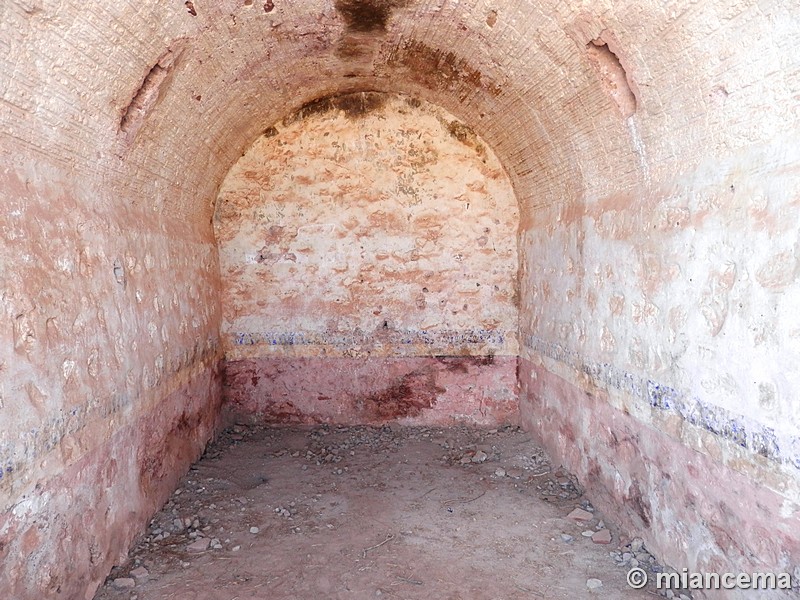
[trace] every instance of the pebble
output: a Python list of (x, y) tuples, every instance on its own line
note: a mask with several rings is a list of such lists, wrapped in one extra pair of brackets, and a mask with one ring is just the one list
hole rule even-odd
[(581, 535), (584, 537), (591, 538), (595, 533), (594, 531), (590, 530), (586, 530), (581, 533)]
[(147, 569), (141, 566), (134, 569), (130, 572), (131, 577), (132, 577), (138, 582), (146, 581), (149, 577), (149, 573)]
[(568, 534), (562, 533), (561, 538), (563, 542), (568, 543), (572, 542), (574, 540), (573, 536), (572, 536)]
[(587, 522), (593, 520), (593, 515), (589, 512), (580, 508), (576, 508), (567, 515), (567, 518), (575, 521), (582, 522)]
[(187, 546), (187, 551), (198, 552), (202, 552), (207, 550), (211, 541), (207, 538), (199, 538)]
[(607, 529), (603, 529), (593, 533), (592, 537), (592, 541), (597, 544), (608, 544), (611, 542), (612, 538), (611, 532)]
[[(647, 551), (641, 538), (636, 538), (618, 551), (609, 554), (617, 564), (631, 568), (639, 567), (644, 568), (653, 573), (658, 573), (664, 570), (663, 566), (659, 564), (653, 556)], [(664, 596), (663, 589), (660, 594)]]
[(523, 474), (523, 470), (519, 468), (511, 468), (507, 470), (507, 472), (508, 477), (509, 477), (517, 479), (521, 478)]
[(591, 578), (587, 580), (586, 584), (588, 589), (593, 590), (600, 589), (603, 585), (601, 579)]
[(214, 537), (211, 541), (210, 545), (212, 549), (220, 549), (223, 547), (219, 539)]
[(113, 580), (112, 584), (115, 588), (120, 589), (127, 589), (134, 588), (136, 584), (135, 579), (127, 577), (117, 578)]
[(471, 457), (471, 462), (476, 463), (480, 463), (485, 462), (488, 458), (488, 457), (487, 453), (481, 450), (479, 450)]
[(259, 529), (258, 527), (252, 526), (254, 527), (250, 527), (249, 532), (252, 534), (258, 534), (260, 530)]
[(505, 469), (499, 468), (495, 470), (495, 475), (498, 477), (504, 477), (506, 476), (506, 472)]

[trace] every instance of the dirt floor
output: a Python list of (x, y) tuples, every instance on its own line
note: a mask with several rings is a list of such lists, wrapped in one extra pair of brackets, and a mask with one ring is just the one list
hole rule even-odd
[[(620, 541), (612, 523), (594, 510), (568, 473), (554, 467), (526, 433), (514, 427), (487, 430), (464, 428), (344, 427), (272, 428), (237, 426), (224, 432), (188, 474), (131, 554), (128, 563), (115, 569), (94, 600), (201, 600), (382, 598), (467, 600), (500, 599), (654, 598), (653, 589), (633, 590), (626, 585), (626, 572), (637, 562), (651, 571), (660, 568), (637, 540)], [(599, 543), (611, 533), (611, 543)]]

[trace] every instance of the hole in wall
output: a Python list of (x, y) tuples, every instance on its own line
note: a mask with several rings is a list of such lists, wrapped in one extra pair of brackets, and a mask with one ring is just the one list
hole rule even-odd
[(120, 132), (130, 141), (134, 138), (144, 122), (147, 116), (153, 109), (157, 105), (168, 85), (170, 77), (184, 48), (177, 48), (173, 46), (166, 50), (149, 70), (125, 107), (121, 112), (119, 127)]
[(586, 45), (587, 55), (606, 91), (611, 97), (625, 118), (632, 116), (637, 110), (637, 99), (633, 89), (632, 82), (627, 72), (616, 53), (602, 36), (592, 40)]
[(124, 287), (125, 287), (126, 283), (126, 275), (124, 266), (121, 260), (115, 259), (113, 266), (113, 271), (114, 277), (116, 282)]

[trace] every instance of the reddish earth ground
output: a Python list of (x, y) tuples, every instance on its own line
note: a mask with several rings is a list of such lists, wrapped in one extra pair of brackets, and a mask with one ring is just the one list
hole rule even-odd
[[(575, 507), (592, 508), (568, 474), (552, 467), (540, 448), (520, 429), (509, 427), (493, 430), (462, 428), (349, 427), (265, 428), (237, 426), (223, 433), (191, 470), (130, 556), (129, 561), (114, 571), (94, 600), (204, 600), (377, 598), (479, 600), (610, 598), (614, 599), (653, 598), (653, 590), (631, 590), (626, 584), (627, 566), (620, 566), (609, 554), (622, 546), (611, 523), (605, 522), (613, 538), (609, 545), (595, 543), (581, 533), (604, 528), (597, 512), (585, 523), (566, 517)], [(588, 589), (587, 580), (600, 579), (603, 587)]]

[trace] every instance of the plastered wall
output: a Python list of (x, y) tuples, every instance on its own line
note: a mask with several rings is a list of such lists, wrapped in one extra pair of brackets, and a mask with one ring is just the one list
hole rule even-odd
[[(586, 183), (583, 192), (560, 204), (536, 210), (522, 235), (521, 384), (523, 421), (561, 461), (577, 472), (600, 505), (617, 511), (629, 531), (638, 531), (669, 565), (692, 565), (699, 572), (800, 572), (800, 466), (797, 389), (800, 384), (800, 292), (797, 239), (800, 232), (798, 151), (786, 124), (796, 132), (797, 107), (780, 100), (794, 86), (776, 31), (749, 11), (734, 16), (714, 6), (697, 7), (696, 22), (661, 42), (690, 39), (692, 31), (707, 31), (705, 51), (715, 44), (729, 59), (710, 58), (700, 76), (689, 60), (671, 72), (635, 54), (628, 32), (611, 36), (596, 17), (579, 25), (572, 34), (605, 43), (619, 55), (620, 65), (592, 49), (592, 62), (617, 113), (619, 133), (629, 141), (638, 181), (615, 187), (599, 176)], [(769, 39), (774, 46), (756, 59), (735, 61), (718, 23), (750, 22), (743, 35), (752, 42)], [(643, 82), (658, 82), (676, 89), (695, 76), (693, 118), (675, 107), (679, 92), (650, 99)], [(748, 591), (706, 591), (709, 598), (748, 598)], [(673, 169), (664, 166), (670, 155), (683, 157)], [(633, 78), (630, 95), (620, 98), (619, 90), (630, 83)], [(780, 592), (767, 592), (768, 597), (792, 597)]]
[(108, 210), (90, 188), (75, 186), (64, 173), (41, 160), (27, 165), (23, 176), (5, 173), (2, 184), (6, 212), (0, 224), (4, 242), (0, 264), (3, 325), (0, 329), (0, 500), (0, 578), (5, 598), (89, 598), (114, 563), (122, 559), (132, 541), (212, 434), (220, 411), (218, 312), (210, 297), (217, 284), (214, 245), (191, 239), (182, 223), (155, 220), (135, 210)]
[[(115, 46), (94, 37), (97, 32), (75, 6), (7, 2), (0, 6), (0, 38), (3, 44), (0, 125), (0, 471), (0, 596), (15, 600), (63, 598), (69, 600), (91, 598), (114, 564), (123, 562), (129, 547), (213, 434), (218, 421), (221, 395), (217, 256), (209, 223), (204, 231), (173, 215), (162, 215), (156, 206), (187, 181), (169, 183), (163, 171), (131, 158), (132, 149), (150, 134), (144, 132), (136, 139), (125, 135), (113, 99), (117, 92), (101, 57)], [(142, 178), (155, 185), (145, 192)]]
[(746, 573), (765, 567), (792, 574), (797, 567), (800, 524), (798, 520), (800, 449), (797, 424), (798, 355), (800, 291), (797, 281), (798, 174), (780, 169), (764, 178), (749, 166), (772, 151), (762, 147), (701, 167), (702, 176), (687, 177), (693, 187), (686, 189), (672, 183), (566, 208), (551, 216), (552, 225), (524, 235), (527, 295), (523, 309), (523, 420), (542, 435), (562, 459), (582, 474), (591, 490), (609, 506), (628, 506), (626, 521), (673, 564), (699, 564), (703, 571), (722, 572), (731, 565)]
[(358, 93), (320, 100), (270, 128), (234, 166), (221, 187), (215, 219), (222, 279), (223, 334), (227, 377), (226, 394), (233, 409), (259, 418), (300, 421), (377, 422), (399, 418), (415, 422), (465, 422), (498, 423), (516, 419), (517, 291), (517, 252), (518, 208), (510, 183), (495, 156), (470, 128), (444, 111), (414, 98), (374, 93)]

